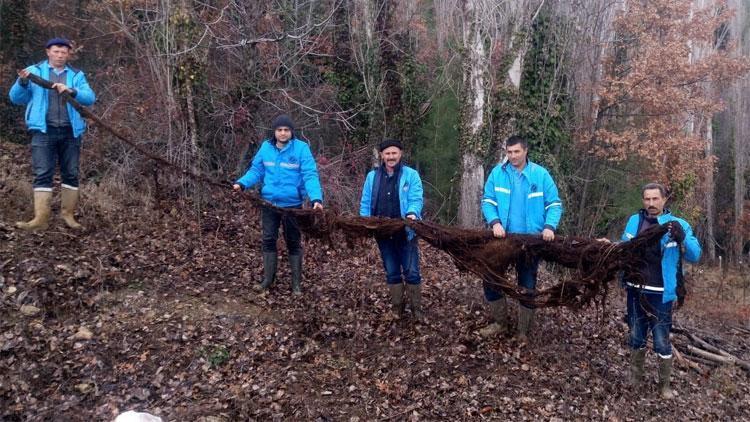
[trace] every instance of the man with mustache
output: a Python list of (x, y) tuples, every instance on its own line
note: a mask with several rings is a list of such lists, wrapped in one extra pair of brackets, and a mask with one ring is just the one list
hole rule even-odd
[[(360, 207), (360, 215), (366, 217), (372, 216), (396, 218), (420, 219), (423, 205), (423, 189), (421, 179), (417, 171), (401, 163), (402, 153), (402, 146), (399, 140), (388, 139), (383, 141), (379, 146), (381, 165), (367, 174), (362, 193)], [(418, 321), (423, 320), (421, 290), (421, 278), (419, 268), (418, 240), (413, 230), (407, 227), (405, 230), (390, 236), (376, 238), (386, 274), (386, 281), (391, 298), (392, 314), (394, 319), (402, 318), (404, 311), (404, 291), (406, 291), (410, 301), (413, 317)]]
[[(246, 173), (234, 183), (233, 188), (236, 192), (247, 189), (262, 182), (261, 197), (279, 208), (301, 208), (306, 196), (313, 203), (313, 209), (322, 209), (322, 190), (315, 161), (308, 144), (295, 136), (293, 122), (288, 115), (280, 115), (273, 122), (273, 135), (262, 143)], [(275, 280), (277, 265), (277, 243), (279, 226), (283, 225), (284, 236), (287, 247), (291, 278), (292, 291), (294, 295), (301, 295), (302, 255), (301, 232), (294, 217), (264, 207), (261, 212), (262, 226), (262, 242), (264, 273), (262, 282), (255, 286), (256, 290), (267, 291)]]
[[(66, 225), (73, 230), (83, 228), (74, 218), (79, 198), (79, 162), (82, 136), (86, 129), (86, 123), (77, 110), (65, 101), (62, 94), (66, 93), (85, 106), (91, 106), (95, 100), (95, 95), (82, 71), (69, 65), (72, 46), (70, 41), (64, 38), (52, 38), (45, 44), (47, 59), (18, 72), (18, 78), (11, 88), (9, 95), (12, 103), (26, 106), (26, 124), (31, 135), (31, 157), (34, 176), (33, 188), (34, 194), (34, 218), (27, 222), (17, 222), (15, 226), (26, 231), (43, 230), (48, 227), (55, 169), (59, 161), (61, 178), (61, 206), (60, 215)], [(31, 73), (53, 83), (53, 89), (49, 90), (30, 82), (28, 78)]]
[[(497, 165), (490, 174), (485, 185), (482, 203), (482, 212), (495, 237), (502, 238), (508, 233), (533, 234), (540, 234), (545, 241), (552, 241), (563, 211), (562, 205), (555, 182), (545, 168), (528, 160), (528, 142), (520, 136), (511, 136), (506, 142), (505, 149), (507, 160)], [(509, 331), (506, 300), (502, 292), (493, 288), (486, 280), (483, 285), (485, 297), (489, 304), (493, 323), (480, 331), (480, 335), (488, 337)], [(524, 288), (528, 299), (533, 299), (536, 286), (539, 258), (527, 260), (523, 256), (515, 263), (518, 284)], [(524, 344), (528, 341), (527, 337), (533, 323), (534, 307), (528, 303), (519, 303), (518, 320), (518, 339), (520, 344)]]
[(628, 241), (653, 225), (669, 224), (669, 232), (663, 236), (660, 242), (655, 244), (646, 252), (644, 265), (634, 274), (626, 274), (624, 280), (627, 290), (627, 318), (630, 331), (629, 345), (631, 349), (630, 360), (631, 364), (630, 381), (633, 386), (639, 386), (642, 382), (647, 341), (649, 331), (653, 336), (653, 350), (658, 355), (659, 365), (659, 391), (662, 398), (669, 399), (675, 397), (670, 385), (673, 357), (669, 338), (672, 321), (672, 305), (677, 296), (677, 288), (683, 282), (682, 259), (692, 262), (697, 262), (701, 254), (701, 247), (690, 226), (686, 221), (673, 215), (665, 206), (668, 199), (667, 192), (663, 185), (656, 183), (649, 183), (642, 188), (643, 209), (629, 218), (621, 240)]

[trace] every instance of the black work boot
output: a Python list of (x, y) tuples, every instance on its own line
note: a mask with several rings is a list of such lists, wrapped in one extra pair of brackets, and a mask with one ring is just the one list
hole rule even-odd
[(277, 256), (276, 252), (263, 252), (264, 277), (262, 283), (256, 286), (256, 290), (262, 291), (266, 290), (271, 286), (274, 281), (276, 272), (277, 264)]
[(292, 291), (294, 295), (301, 295), (302, 262), (303, 258), (301, 254), (299, 255), (289, 255), (289, 260), (291, 275), (291, 283)]
[(391, 300), (392, 313), (393, 319), (398, 320), (402, 318), (404, 310), (404, 283), (398, 283), (396, 284), (388, 284), (389, 291)]

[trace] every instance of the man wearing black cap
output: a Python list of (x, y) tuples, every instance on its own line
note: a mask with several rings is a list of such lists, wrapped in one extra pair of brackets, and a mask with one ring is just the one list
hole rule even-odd
[[(95, 95), (89, 85), (83, 72), (67, 64), (70, 57), (71, 42), (63, 38), (52, 38), (45, 44), (48, 59), (19, 71), (18, 78), (12, 87), (9, 94), (12, 103), (26, 106), (26, 124), (32, 135), (31, 148), (34, 176), (34, 218), (27, 222), (17, 222), (15, 226), (27, 230), (43, 230), (47, 228), (50, 214), (50, 202), (52, 195), (52, 183), (56, 165), (59, 160), (62, 183), (61, 198), (61, 217), (69, 228), (78, 229), (83, 228), (74, 218), (79, 196), (79, 183), (78, 178), (81, 137), (86, 128), (85, 121), (75, 109), (64, 101), (61, 94), (67, 93), (84, 106), (91, 106), (95, 100)], [(53, 90), (48, 90), (29, 82), (28, 78), (31, 73), (53, 83)]]
[[(423, 191), (421, 179), (417, 171), (401, 163), (402, 146), (399, 140), (388, 140), (382, 142), (379, 147), (382, 165), (368, 173), (362, 192), (360, 208), (360, 216), (372, 216), (398, 218), (420, 219), (423, 205)], [(418, 320), (422, 320), (421, 279), (419, 267), (418, 241), (412, 229), (407, 229), (392, 236), (376, 238), (386, 274), (386, 280), (391, 298), (392, 311), (394, 319), (400, 319), (404, 311), (404, 293), (405, 287), (411, 303), (413, 316)], [(406, 285), (402, 284), (405, 278)]]
[[(237, 192), (250, 188), (258, 183), (262, 183), (261, 194), (262, 198), (278, 207), (287, 208), (301, 208), (306, 195), (312, 203), (314, 209), (322, 209), (322, 191), (315, 162), (308, 144), (295, 136), (293, 122), (288, 115), (280, 115), (273, 121), (273, 136), (262, 143), (260, 148), (254, 157), (247, 172), (234, 183), (233, 188)], [(283, 215), (270, 209), (262, 208), (262, 241), (264, 272), (263, 282), (256, 289), (263, 291), (268, 289), (274, 281), (277, 267), (277, 243), (279, 226), (283, 225), (284, 235), (287, 247), (291, 276), (291, 283), (293, 294), (297, 295), (301, 294), (302, 255), (301, 234), (296, 221), (293, 217)]]

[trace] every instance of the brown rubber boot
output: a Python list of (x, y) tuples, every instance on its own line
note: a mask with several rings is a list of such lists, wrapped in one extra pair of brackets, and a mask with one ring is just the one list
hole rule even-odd
[(422, 309), (422, 305), (421, 284), (407, 284), (406, 287), (407, 292), (411, 306), (413, 316), (416, 321), (421, 322), (424, 320), (424, 315)]
[(292, 293), (295, 295), (301, 295), (302, 293), (301, 289), (302, 269), (302, 254), (298, 255), (288, 255), (289, 260), (291, 276), (291, 281)]
[(488, 302), (490, 312), (493, 322), (489, 325), (479, 331), (480, 336), (487, 338), (506, 333), (509, 329), (507, 318), (507, 299), (504, 297), (494, 301)]
[(671, 376), (673, 360), (671, 357), (666, 359), (659, 358), (659, 390), (660, 394), (663, 399), (670, 400), (676, 396), (670, 386), (671, 382)]
[(524, 306), (519, 304), (518, 329), (518, 341), (521, 343), (528, 343), (528, 336), (533, 326), (534, 318), (534, 314), (535, 310)]
[(390, 293), (392, 313), (393, 319), (398, 320), (402, 318), (404, 311), (404, 290), (405, 288), (403, 283), (399, 283), (395, 284), (388, 284), (389, 293)]
[(75, 211), (76, 211), (79, 198), (79, 191), (76, 189), (71, 189), (63, 187), (61, 191), (61, 210), (60, 214), (66, 225), (72, 229), (79, 230), (84, 227), (76, 221), (74, 215)]
[(643, 379), (644, 371), (644, 363), (645, 359), (646, 349), (642, 349), (636, 350), (631, 350), (630, 357), (630, 365), (631, 363), (629, 381), (630, 385), (636, 387), (641, 385)]
[(50, 215), (50, 202), (52, 195), (52, 191), (34, 191), (34, 218), (27, 222), (16, 222), (16, 227), (25, 230), (33, 231), (38, 230), (43, 230), (47, 229)]

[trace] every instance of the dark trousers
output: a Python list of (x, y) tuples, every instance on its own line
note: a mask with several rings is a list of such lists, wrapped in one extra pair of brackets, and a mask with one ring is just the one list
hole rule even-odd
[(53, 178), (58, 161), (59, 163), (63, 187), (77, 190), (79, 183), (79, 176), (80, 138), (74, 138), (71, 127), (58, 128), (54, 127), (48, 127), (48, 132), (44, 133), (36, 130), (32, 131), (32, 138), (31, 147), (34, 178), (33, 186), (35, 190), (51, 190)]
[(277, 252), (277, 243), (279, 227), (283, 225), (284, 238), (287, 245), (288, 255), (302, 255), (301, 233), (296, 220), (293, 216), (283, 214), (268, 208), (263, 207), (261, 212), (262, 224), (262, 248), (263, 252)]
[(387, 238), (380, 238), (376, 239), (383, 263), (386, 275), (386, 280), (387, 284), (397, 284), (402, 283), (405, 278), (406, 284), (421, 284), (421, 278), (419, 266), (418, 239), (415, 237), (408, 241), (407, 234), (403, 232)]
[(635, 350), (646, 348), (649, 331), (653, 336), (653, 350), (663, 358), (668, 358), (672, 356), (672, 350), (669, 337), (672, 323), (672, 302), (662, 303), (662, 292), (654, 292), (628, 287), (627, 292), (627, 314), (630, 331), (630, 347)]
[[(515, 265), (516, 267), (518, 285), (526, 289), (526, 294), (524, 295), (530, 299), (534, 296), (539, 263), (539, 257), (534, 257), (527, 261), (526, 256), (520, 256)], [(492, 284), (485, 281), (483, 284), (483, 288), (485, 297), (488, 302), (492, 302), (500, 299), (504, 297), (504, 293), (498, 288), (493, 287)], [(523, 305), (528, 308), (533, 308), (533, 306)]]

